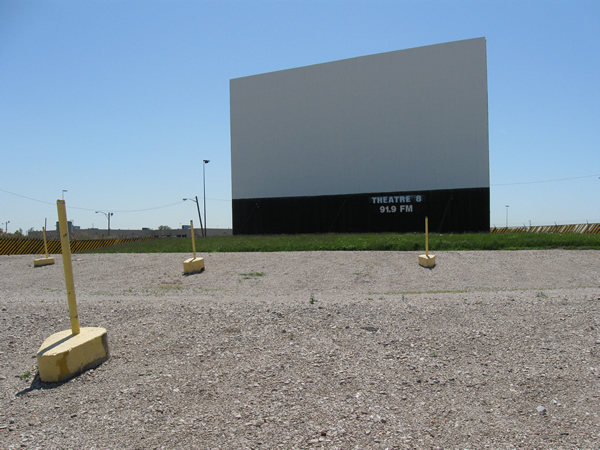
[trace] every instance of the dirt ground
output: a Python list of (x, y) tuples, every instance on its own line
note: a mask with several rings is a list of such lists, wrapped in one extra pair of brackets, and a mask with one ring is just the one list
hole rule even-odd
[(184, 254), (77, 254), (72, 256), (80, 325), (106, 327), (111, 355), (107, 362), (62, 384), (44, 384), (37, 378), (36, 353), (47, 336), (70, 327), (62, 259), (56, 254), (56, 265), (33, 268), (33, 256), (0, 256), (0, 449), (9, 448), (417, 448), (600, 448), (600, 251), (549, 251), (440, 252), (434, 269), (418, 267), (416, 252), (322, 252), (205, 254), (205, 273), (183, 276)]

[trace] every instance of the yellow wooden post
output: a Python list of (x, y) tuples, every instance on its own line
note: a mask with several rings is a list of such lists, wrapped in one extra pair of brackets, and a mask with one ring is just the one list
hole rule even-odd
[(65, 330), (55, 333), (45, 340), (37, 353), (37, 357), (40, 380), (44, 382), (62, 382), (86, 370), (96, 367), (109, 358), (107, 330), (99, 327), (84, 327), (80, 329), (75, 295), (66, 209), (64, 200), (57, 200), (57, 205), (59, 221), (59, 227), (67, 293), (71, 323), (71, 330)]
[(48, 252), (47, 244), (46, 233), (45, 227), (42, 228), (43, 230), (44, 248), (45, 250), (45, 256), (47, 259), (49, 255)]
[(192, 241), (193, 251), (193, 258), (184, 261), (184, 274), (187, 275), (204, 271), (204, 258), (196, 258), (195, 238), (194, 233), (193, 222), (194, 221), (190, 220), (190, 225)]
[(435, 259), (435, 255), (429, 255), (429, 251), (428, 228), (428, 218), (426, 215), (425, 220), (425, 229), (426, 247), (426, 251), (425, 255), (419, 255), (418, 260), (420, 265), (427, 268), (433, 268), (436, 264)]
[(55, 261), (53, 257), (49, 257), (48, 252), (47, 241), (46, 236), (45, 227), (43, 227), (43, 234), (44, 244), (45, 258), (39, 258), (34, 260), (34, 267), (39, 267), (49, 265), (51, 265), (55, 263)]
[(80, 333), (80, 328), (76, 300), (72, 266), (68, 226), (65, 203), (65, 200), (57, 200), (57, 205), (59, 221), (59, 227), (61, 242), (61, 246), (63, 257), (63, 261), (67, 294), (72, 334), (75, 335)]
[(193, 259), (196, 259), (196, 254), (195, 241), (193, 224), (193, 220), (190, 220), (191, 237), (192, 241), (193, 251)]
[(428, 246), (428, 218), (426, 215), (425, 220), (425, 228), (426, 246), (426, 256), (429, 257)]

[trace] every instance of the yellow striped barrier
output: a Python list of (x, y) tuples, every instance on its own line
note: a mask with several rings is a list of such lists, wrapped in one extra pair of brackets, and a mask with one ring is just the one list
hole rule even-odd
[[(0, 238), (0, 255), (16, 255), (39, 254), (45, 254), (44, 239), (16, 238)], [(70, 249), (72, 253), (97, 249), (125, 243), (152, 240), (156, 238), (115, 238), (113, 239), (103, 239), (75, 240), (70, 242)], [(61, 244), (60, 240), (49, 240), (47, 243), (47, 250), (48, 254), (62, 254)]]
[(600, 223), (593, 223), (591, 224), (579, 224), (559, 225), (520, 227), (494, 227), (490, 229), (490, 233), (494, 234), (513, 233), (552, 233), (575, 234), (600, 234)]

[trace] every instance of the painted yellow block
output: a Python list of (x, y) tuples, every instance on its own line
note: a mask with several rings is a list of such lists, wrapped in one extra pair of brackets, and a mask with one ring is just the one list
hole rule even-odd
[(436, 265), (435, 256), (436, 255), (419, 255), (419, 265), (428, 268), (434, 267)]
[(43, 258), (35, 259), (34, 262), (34, 267), (38, 267), (47, 265), (51, 265), (55, 263), (55, 258), (53, 257), (49, 257), (47, 258)]
[(203, 271), (204, 269), (204, 259), (202, 258), (191, 258), (184, 261), (184, 274), (188, 274), (199, 273)]
[(98, 366), (109, 358), (107, 330), (99, 327), (82, 327), (79, 334), (73, 335), (71, 330), (65, 330), (52, 335), (44, 341), (37, 354), (38, 368), (41, 381), (46, 382), (61, 382), (87, 370)]

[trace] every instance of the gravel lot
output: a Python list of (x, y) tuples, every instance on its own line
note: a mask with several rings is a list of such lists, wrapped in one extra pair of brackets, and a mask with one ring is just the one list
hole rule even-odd
[(62, 260), (51, 266), (33, 268), (33, 256), (0, 256), (0, 448), (518, 448), (600, 448), (600, 251), (441, 252), (437, 254), (438, 265), (431, 270), (418, 267), (416, 252), (323, 252), (206, 254), (206, 272), (183, 277), (184, 254), (73, 254), (77, 300), (81, 325), (107, 328), (111, 357), (106, 363), (63, 384), (42, 384), (36, 376), (36, 352), (45, 338), (58, 331), (70, 328)]

